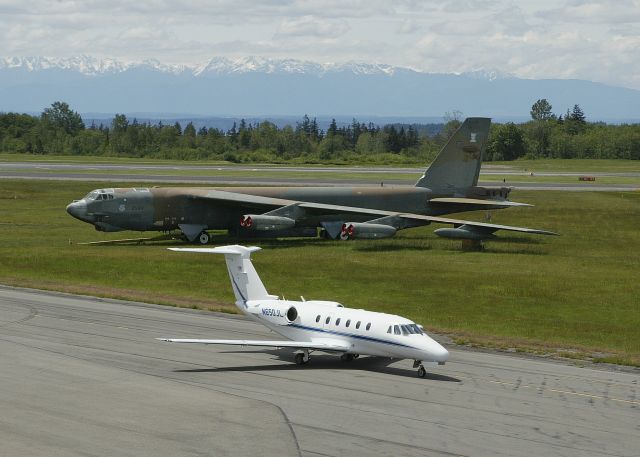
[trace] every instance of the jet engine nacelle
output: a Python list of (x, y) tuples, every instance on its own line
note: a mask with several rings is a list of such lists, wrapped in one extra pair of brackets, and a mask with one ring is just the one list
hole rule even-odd
[(285, 217), (279, 216), (257, 215), (243, 215), (240, 220), (240, 226), (247, 229), (262, 231), (279, 230), (283, 230), (293, 228), (295, 225), (295, 220)]
[(455, 239), (478, 240), (484, 240), (496, 237), (492, 233), (475, 230), (471, 227), (467, 227), (463, 225), (457, 228), (441, 228), (434, 231), (435, 235), (445, 238)]
[(298, 317), (298, 312), (295, 306), (285, 302), (283, 303), (275, 301), (262, 303), (257, 306), (257, 314), (259, 314), (261, 318), (278, 325), (288, 325), (295, 321)]
[(364, 223), (348, 222), (343, 224), (340, 236), (341, 240), (353, 239), (357, 238), (362, 239), (373, 239), (386, 238), (394, 236), (397, 230), (395, 227), (388, 225), (382, 224)]

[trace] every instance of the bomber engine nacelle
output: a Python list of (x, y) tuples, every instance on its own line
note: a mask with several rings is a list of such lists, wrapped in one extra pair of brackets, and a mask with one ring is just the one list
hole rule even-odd
[(257, 305), (257, 314), (263, 319), (278, 325), (288, 325), (295, 321), (298, 317), (298, 310), (291, 303), (283, 302), (271, 301)]
[(484, 240), (494, 238), (494, 234), (488, 231), (484, 231), (475, 227), (463, 225), (456, 228), (441, 228), (434, 231), (436, 235), (444, 238), (474, 240)]
[(97, 231), (106, 232), (115, 232), (124, 231), (125, 229), (103, 222), (98, 221), (94, 223), (94, 226)]
[(247, 229), (262, 231), (281, 230), (289, 229), (295, 227), (295, 220), (285, 217), (279, 216), (257, 215), (243, 215), (240, 219), (240, 226)]
[(343, 224), (340, 236), (341, 240), (356, 239), (354, 238), (365, 239), (373, 239), (386, 238), (394, 236), (397, 230), (395, 227), (389, 225), (383, 224), (349, 222), (348, 222)]

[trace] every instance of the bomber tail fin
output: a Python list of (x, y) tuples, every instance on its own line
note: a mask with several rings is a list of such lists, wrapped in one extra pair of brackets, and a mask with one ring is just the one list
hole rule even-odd
[(425, 187), (437, 192), (455, 193), (476, 185), (484, 153), (486, 149), (491, 118), (467, 118), (446, 144), (421, 178), (417, 182), (415, 187)]
[(250, 300), (271, 299), (278, 298), (275, 296), (269, 295), (256, 271), (250, 259), (250, 254), (261, 249), (255, 246), (251, 247), (247, 247), (238, 245), (230, 245), (212, 248), (168, 248), (174, 251), (207, 253), (218, 254), (224, 254), (229, 275), (236, 300), (236, 304), (243, 312), (247, 307), (246, 302)]

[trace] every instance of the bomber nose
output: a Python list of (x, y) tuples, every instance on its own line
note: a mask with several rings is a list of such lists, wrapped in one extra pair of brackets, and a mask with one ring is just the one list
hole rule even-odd
[(80, 220), (86, 220), (87, 214), (87, 209), (86, 202), (82, 200), (78, 201), (75, 201), (66, 206), (66, 210), (70, 215)]

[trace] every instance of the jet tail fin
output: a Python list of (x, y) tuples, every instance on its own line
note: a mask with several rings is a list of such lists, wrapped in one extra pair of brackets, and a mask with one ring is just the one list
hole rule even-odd
[(491, 119), (475, 117), (477, 118), (467, 118), (442, 149), (433, 162), (418, 181), (415, 187), (426, 187), (437, 193), (441, 192), (452, 193), (460, 192), (469, 187), (476, 186), (483, 157), (486, 149)]
[(275, 296), (269, 295), (256, 271), (250, 259), (250, 254), (261, 249), (255, 246), (249, 247), (237, 245), (230, 245), (212, 248), (167, 248), (173, 251), (192, 252), (219, 254), (224, 254), (229, 275), (236, 300), (236, 304), (243, 312), (247, 307), (246, 302), (251, 300), (270, 299), (278, 298)]

